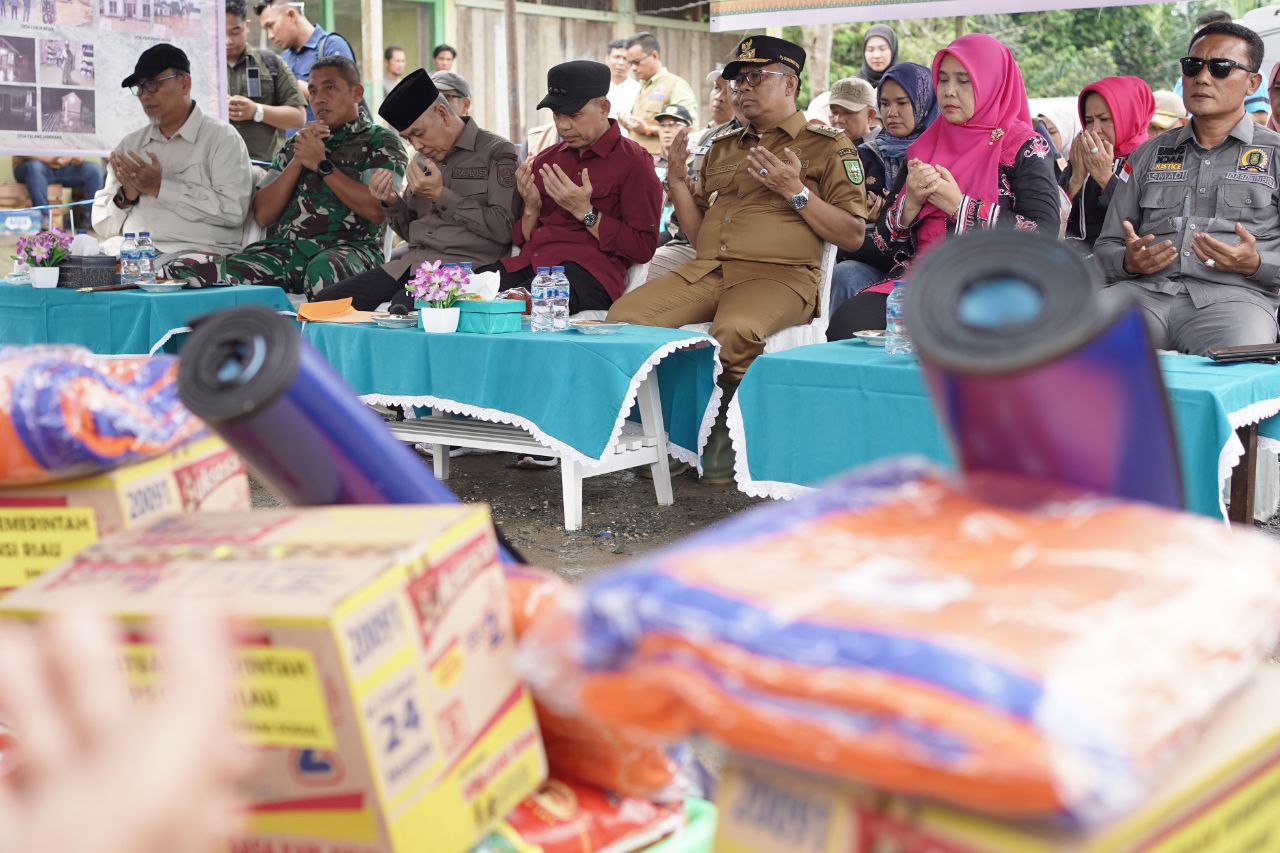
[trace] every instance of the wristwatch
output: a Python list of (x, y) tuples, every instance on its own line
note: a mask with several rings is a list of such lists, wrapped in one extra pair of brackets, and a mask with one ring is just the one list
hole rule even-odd
[(315, 172), (322, 178), (329, 176), (334, 170), (334, 164), (327, 158), (318, 162)]
[(810, 197), (810, 191), (808, 187), (804, 187), (801, 191), (790, 199), (790, 204), (794, 210), (799, 211), (807, 205)]
[(581, 221), (583, 225), (589, 228), (595, 226), (599, 220), (600, 215), (598, 211), (594, 206), (588, 213), (584, 215)]
[(253, 116), (253, 121), (257, 123), (263, 122), (265, 114), (264, 107), (262, 104), (257, 104)]

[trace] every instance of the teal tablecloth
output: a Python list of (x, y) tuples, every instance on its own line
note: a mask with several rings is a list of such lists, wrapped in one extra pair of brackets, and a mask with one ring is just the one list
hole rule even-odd
[(292, 311), (289, 301), (282, 289), (272, 286), (238, 286), (190, 289), (168, 294), (150, 294), (135, 290), (83, 294), (69, 288), (36, 289), (29, 286), (0, 283), (0, 344), (72, 343), (81, 345), (98, 354), (149, 354), (164, 344), (171, 332), (187, 327), (192, 319), (216, 310), (252, 304), (260, 304), (282, 311)]
[(640, 383), (656, 365), (665, 426), (672, 455), (695, 464), (714, 418), (713, 399), (717, 401), (718, 345), (707, 334), (629, 325), (616, 335), (590, 336), (575, 332), (482, 334), (427, 334), (418, 329), (394, 330), (368, 325), (307, 323), (302, 332), (365, 401), (389, 405), (425, 406), (527, 428), (538, 438), (586, 465), (605, 458), (632, 410)]
[[(745, 376), (731, 410), (730, 423), (738, 458), (738, 486), (748, 494), (780, 498), (793, 496), (835, 474), (883, 458), (914, 453), (951, 467), (954, 461), (939, 426), (920, 370), (913, 356), (887, 355), (880, 349), (851, 341), (802, 347), (758, 358)], [(1222, 516), (1221, 489), (1241, 451), (1234, 429), (1256, 422), (1263, 440), (1280, 441), (1280, 366), (1257, 364), (1218, 366), (1201, 357), (1165, 354), (1159, 358), (1173, 407), (1188, 508), (1203, 515)]]

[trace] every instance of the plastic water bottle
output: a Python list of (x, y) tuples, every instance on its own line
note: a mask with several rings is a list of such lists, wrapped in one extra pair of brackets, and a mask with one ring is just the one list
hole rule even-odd
[(158, 252), (151, 240), (150, 232), (140, 232), (136, 245), (136, 249), (138, 257), (138, 284), (152, 284), (156, 282), (155, 263)]
[(893, 288), (886, 301), (886, 328), (885, 349), (888, 354), (909, 354), (915, 351), (906, 329), (904, 312), (905, 294), (906, 283), (901, 280), (894, 280)]
[(532, 304), (530, 327), (532, 332), (539, 332), (552, 331), (553, 325), (551, 303), (551, 290), (553, 286), (551, 271), (550, 267), (538, 267), (533, 281), (530, 287), (531, 292)]
[(570, 285), (563, 267), (557, 266), (552, 269), (553, 289), (551, 304), (553, 329), (557, 331), (568, 330)]
[(125, 239), (121, 246), (119, 255), (121, 270), (121, 284), (133, 285), (137, 283), (140, 272), (139, 263), (139, 256), (135, 233), (131, 232), (125, 234)]

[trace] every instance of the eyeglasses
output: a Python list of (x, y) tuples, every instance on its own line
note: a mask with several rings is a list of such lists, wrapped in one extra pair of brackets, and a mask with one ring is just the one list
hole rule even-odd
[(1222, 58), (1203, 59), (1196, 57), (1184, 57), (1179, 60), (1183, 76), (1192, 78), (1197, 77), (1206, 65), (1208, 65), (1211, 76), (1218, 79), (1225, 79), (1237, 68), (1243, 69), (1247, 73), (1257, 73), (1257, 69), (1252, 69), (1245, 65), (1233, 60)]
[(178, 78), (182, 76), (181, 72), (172, 74), (146, 81), (129, 87), (129, 89), (135, 97), (140, 97), (144, 91), (149, 94), (154, 94), (159, 90), (161, 83), (170, 79)]
[(765, 75), (769, 75), (782, 77), (793, 76), (785, 72), (768, 71), (760, 70), (752, 70), (739, 75), (729, 82), (730, 89), (734, 91), (738, 91), (747, 86), (754, 88), (758, 86), (762, 81)]

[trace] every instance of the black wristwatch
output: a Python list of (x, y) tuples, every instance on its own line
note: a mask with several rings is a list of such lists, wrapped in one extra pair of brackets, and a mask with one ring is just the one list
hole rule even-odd
[(329, 176), (334, 170), (334, 164), (327, 158), (318, 162), (316, 169), (316, 173), (323, 178)]
[(141, 198), (131, 200), (126, 195), (123, 187), (119, 188), (113, 201), (118, 208), (124, 208), (136, 206)]
[(588, 228), (594, 227), (598, 222), (600, 215), (598, 210), (593, 206), (590, 211), (582, 218), (582, 224)]

